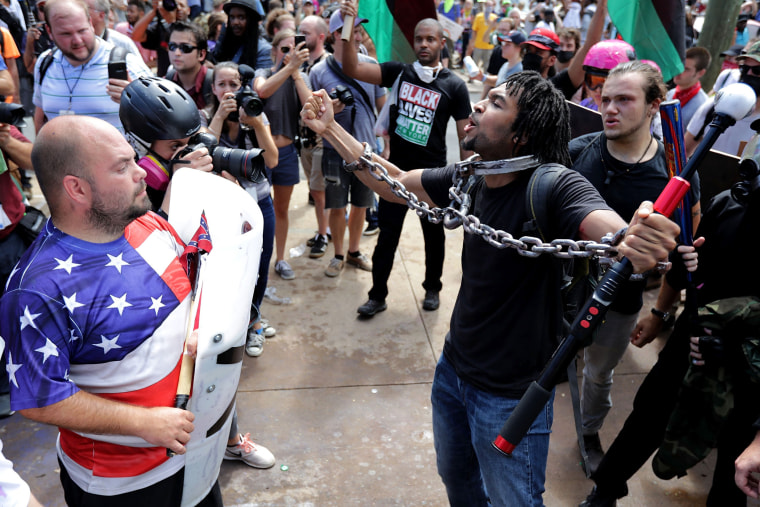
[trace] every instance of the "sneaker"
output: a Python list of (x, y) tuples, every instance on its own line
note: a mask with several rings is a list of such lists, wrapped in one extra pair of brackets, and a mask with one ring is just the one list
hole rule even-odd
[(332, 258), (328, 266), (325, 271), (325, 275), (329, 277), (337, 277), (341, 272), (344, 266), (344, 260), (336, 258)]
[(265, 338), (271, 338), (275, 336), (276, 334), (276, 328), (270, 325), (268, 320), (264, 318), (261, 318), (260, 321), (262, 325), (263, 333), (261, 334), (263, 334)]
[(584, 465), (588, 476), (593, 475), (596, 471), (604, 456), (604, 451), (602, 447), (598, 433), (595, 433), (591, 435), (583, 435), (584, 446), (588, 459)]
[(614, 495), (600, 494), (597, 489), (595, 485), (591, 492), (585, 500), (578, 507), (615, 507), (617, 498)]
[(379, 301), (370, 299), (356, 310), (362, 316), (367, 317), (371, 317), (378, 313), (383, 311), (387, 309), (386, 301)]
[(379, 228), (377, 224), (368, 224), (366, 228), (363, 232), (364, 237), (365, 236), (371, 236), (375, 235), (379, 232)]
[(431, 291), (427, 290), (422, 304), (422, 308), (427, 311), (436, 311), (439, 307), (439, 293), (436, 291)]
[(358, 256), (353, 256), (349, 254), (346, 259), (346, 262), (360, 269), (367, 271), (372, 271), (372, 263), (365, 255), (360, 253)]
[(251, 357), (259, 357), (263, 352), (263, 347), (265, 340), (263, 333), (263, 328), (257, 329), (250, 328), (248, 332), (245, 348), (246, 354)]
[(227, 445), (224, 456), (224, 460), (238, 460), (242, 461), (251, 467), (264, 469), (272, 467), (275, 463), (275, 458), (271, 452), (265, 447), (255, 444), (250, 438), (250, 432), (239, 436), (240, 440), (238, 444), (231, 446)]
[(313, 244), (311, 245), (311, 249), (309, 255), (310, 258), (320, 258), (325, 254), (327, 246), (327, 238), (319, 234), (317, 234), (313, 240)]
[(275, 267), (275, 271), (279, 276), (285, 280), (291, 280), (295, 278), (295, 275), (290, 265), (285, 260), (281, 260), (276, 262)]

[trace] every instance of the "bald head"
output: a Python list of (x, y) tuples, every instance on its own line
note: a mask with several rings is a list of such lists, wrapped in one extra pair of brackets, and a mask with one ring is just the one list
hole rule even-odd
[(418, 22), (415, 28), (415, 35), (417, 35), (419, 30), (423, 27), (428, 27), (432, 28), (437, 36), (442, 39), (444, 36), (442, 25), (435, 19), (431, 18), (427, 18)]
[(68, 17), (79, 12), (83, 12), (88, 20), (90, 16), (88, 5), (82, 0), (47, 0), (45, 7), (45, 16), (49, 23), (52, 23), (56, 17)]
[(329, 31), (328, 25), (322, 17), (313, 15), (309, 15), (303, 19), (300, 26), (306, 25), (308, 27), (313, 30), (318, 34), (328, 35)]
[(63, 115), (53, 119), (43, 126), (36, 138), (32, 152), (32, 162), (36, 177), (53, 215), (58, 208), (64, 193), (62, 182), (65, 176), (70, 175), (85, 179), (90, 178), (91, 165), (97, 153), (103, 153), (103, 147), (126, 141), (117, 129), (105, 121), (92, 117), (76, 115)]

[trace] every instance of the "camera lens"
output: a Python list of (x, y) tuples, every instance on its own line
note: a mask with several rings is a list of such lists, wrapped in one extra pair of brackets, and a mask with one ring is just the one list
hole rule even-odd
[(258, 97), (250, 96), (243, 99), (242, 106), (245, 112), (249, 116), (256, 116), (260, 115), (263, 111), (264, 104)]
[(257, 149), (246, 150), (240, 149), (221, 147), (217, 147), (213, 151), (212, 157), (214, 169), (220, 171), (225, 170), (237, 178), (247, 179), (251, 181), (256, 181), (264, 170), (264, 165), (263, 158), (260, 156), (263, 150)]

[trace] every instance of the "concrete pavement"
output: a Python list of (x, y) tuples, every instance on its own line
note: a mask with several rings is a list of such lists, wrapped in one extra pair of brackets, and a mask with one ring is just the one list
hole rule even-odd
[[(267, 340), (262, 357), (245, 358), (238, 396), (239, 427), (274, 452), (278, 463), (269, 470), (254, 470), (237, 461), (223, 463), (220, 478), (225, 505), (297, 506), (348, 505), (447, 505), (444, 489), (436, 473), (429, 396), (435, 364), (442, 347), (461, 276), (460, 261), (462, 230), (448, 231), (441, 308), (432, 313), (421, 310), (424, 252), (418, 218), (409, 212), (389, 283), (388, 310), (369, 320), (358, 320), (355, 308), (365, 301), (372, 275), (348, 265), (337, 279), (322, 274), (333, 252), (330, 244), (323, 259), (309, 259), (307, 253), (289, 259), (297, 278), (286, 282), (273, 273), (269, 280), (279, 296), (291, 298), (290, 305), (263, 304), (263, 313), (277, 329), (277, 336)], [(64, 506), (54, 448), (56, 429), (14, 416), (0, 422), (4, 451), (45, 506)], [(584, 499), (592, 485), (581, 469), (566, 383), (558, 387), (544, 501), (549, 506), (574, 506)], [(712, 457), (679, 480), (660, 481), (646, 465), (629, 484), (630, 494), (618, 504), (625, 506), (672, 506), (704, 504), (712, 471)], [(613, 391), (615, 405), (600, 435), (606, 447), (624, 422), (639, 383), (655, 359), (661, 343), (655, 343), (642, 350), (630, 348), (617, 371)], [(303, 181), (294, 189), (288, 245), (296, 253), (316, 229), (313, 208), (307, 205), (307, 184)], [(361, 250), (370, 256), (377, 237), (364, 237)], [(450, 160), (455, 160), (456, 138), (450, 128), (449, 139)], [(473, 100), (480, 96), (480, 84), (470, 84)], [(649, 292), (643, 309), (648, 312), (655, 294)]]

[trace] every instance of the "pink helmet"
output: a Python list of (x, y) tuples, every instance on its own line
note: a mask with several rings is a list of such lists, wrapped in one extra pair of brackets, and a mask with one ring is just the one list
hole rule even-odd
[(605, 74), (619, 64), (624, 62), (631, 61), (636, 59), (635, 50), (631, 45), (621, 40), (606, 40), (598, 43), (591, 47), (584, 60), (584, 70), (589, 71), (594, 71)]

